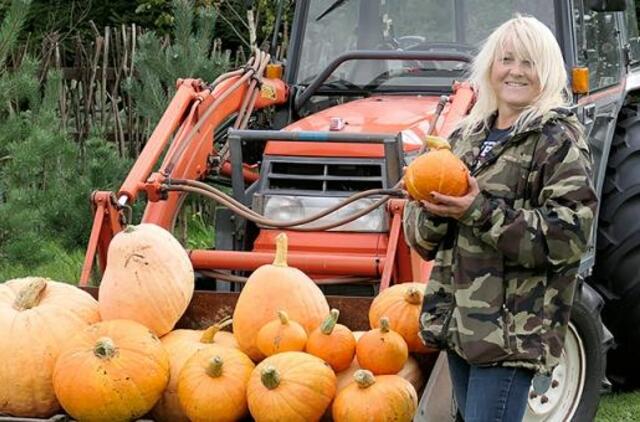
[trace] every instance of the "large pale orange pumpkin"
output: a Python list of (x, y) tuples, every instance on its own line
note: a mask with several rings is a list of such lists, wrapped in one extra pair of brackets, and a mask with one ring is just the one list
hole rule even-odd
[(310, 278), (297, 268), (289, 267), (286, 260), (287, 248), (287, 237), (283, 232), (277, 236), (277, 243), (276, 256), (273, 264), (261, 266), (252, 273), (240, 294), (233, 315), (233, 331), (241, 349), (255, 361), (259, 361), (265, 357), (256, 346), (256, 339), (259, 329), (268, 322), (272, 320), (277, 311), (284, 310), (290, 318), (301, 324), (308, 334), (321, 324), (324, 318), (329, 312), (329, 307), (326, 299), (320, 289)]
[(354, 376), (355, 383), (351, 384), (338, 393), (332, 407), (332, 414), (335, 422), (385, 421), (412, 422), (418, 403), (416, 391), (410, 383), (396, 375), (383, 375), (375, 377), (369, 370), (358, 370)]
[(339, 310), (333, 308), (330, 313), (320, 327), (316, 328), (309, 336), (306, 346), (306, 352), (325, 360), (330, 365), (335, 372), (339, 372), (345, 370), (351, 365), (355, 354), (356, 340), (353, 334), (349, 328), (341, 324), (337, 324), (339, 316)]
[(316, 357), (302, 352), (284, 352), (266, 358), (255, 368), (249, 380), (247, 388), (247, 397), (250, 413), (257, 422), (311, 422), (320, 420), (334, 397), (336, 390), (336, 376), (327, 363)]
[(401, 283), (390, 287), (382, 291), (372, 302), (369, 312), (369, 321), (371, 328), (378, 328), (381, 317), (386, 316), (389, 320), (390, 328), (400, 334), (405, 340), (410, 352), (424, 353), (432, 350), (424, 346), (419, 336), (419, 319), (421, 311), (424, 293), (425, 284), (419, 283)]
[(95, 324), (83, 330), (66, 343), (56, 363), (53, 376), (53, 381), (55, 392), (63, 408), (75, 419), (85, 422), (101, 422), (134, 420), (146, 414), (160, 398), (169, 378), (169, 360), (168, 355), (157, 336), (146, 327), (133, 321), (123, 320), (112, 320)]
[(141, 224), (137, 226), (129, 226), (114, 237), (109, 246), (107, 264), (99, 289), (99, 307), (102, 320), (119, 319), (128, 319), (138, 322), (152, 329), (159, 337), (171, 331), (188, 306), (194, 291), (194, 273), (192, 265), (186, 252), (177, 240), (166, 230), (154, 224)]
[(228, 318), (217, 323), (204, 330), (195, 330), (181, 329), (172, 331), (161, 338), (161, 342), (169, 355), (170, 363), (170, 377), (169, 382), (160, 400), (154, 407), (152, 413), (154, 420), (161, 422), (188, 422), (188, 418), (180, 406), (177, 389), (179, 375), (185, 363), (195, 352), (214, 345), (229, 347), (238, 349), (238, 345), (231, 332), (219, 331), (233, 322)]
[(262, 327), (258, 332), (256, 340), (256, 344), (261, 353), (267, 356), (287, 351), (304, 351), (308, 336), (304, 328), (297, 322), (290, 319), (285, 311), (277, 311), (278, 318), (269, 322)]
[(380, 327), (370, 330), (362, 335), (359, 339), (356, 346), (356, 353), (359, 365), (363, 368), (371, 371), (377, 375), (383, 375), (394, 374), (401, 370), (408, 358), (408, 348), (403, 338), (389, 327), (389, 320), (384, 316), (380, 321)]
[(99, 320), (98, 304), (89, 294), (73, 286), (38, 277), (26, 277), (0, 283), (0, 363), (0, 413), (20, 417), (37, 417), (46, 418), (59, 411), (60, 406), (56, 398), (51, 380), (54, 366), (62, 344), (67, 338)]
[(225, 422), (230, 422), (238, 420), (247, 414), (248, 410), (246, 395), (246, 386), (255, 366), (248, 356), (236, 349), (216, 345), (212, 345), (195, 353), (185, 364), (180, 374), (178, 384), (178, 394), (180, 403), (189, 419), (195, 422), (206, 422), (210, 421)]
[(427, 139), (427, 143), (430, 148), (429, 152), (418, 157), (407, 167), (403, 181), (408, 192), (414, 199), (432, 201), (431, 192), (437, 192), (451, 196), (463, 196), (468, 190), (468, 170), (465, 164), (451, 152), (449, 144), (442, 139), (431, 137)]

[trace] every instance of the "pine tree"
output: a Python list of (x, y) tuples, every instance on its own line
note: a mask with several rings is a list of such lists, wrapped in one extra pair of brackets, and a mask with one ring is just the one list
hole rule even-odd
[(86, 156), (82, 160), (78, 145), (61, 127), (58, 107), (59, 91), (61, 84), (61, 74), (54, 72), (49, 73), (44, 89), (40, 92), (36, 61), (28, 58), (16, 69), (10, 71), (5, 59), (13, 49), (29, 5), (27, 0), (14, 0), (0, 28), (0, 121), (0, 277), (5, 268), (18, 268), (26, 274), (43, 263), (59, 261), (61, 251), (76, 251), (84, 248), (91, 227), (90, 192), (98, 187), (105, 189), (112, 188), (121, 180), (130, 163), (118, 158), (114, 146), (96, 137), (89, 140)]
[(176, 81), (180, 78), (199, 78), (205, 81), (211, 82), (229, 67), (228, 59), (218, 51), (213, 49), (214, 32), (216, 21), (215, 8), (209, 7), (194, 8), (194, 0), (173, 0), (174, 29), (168, 45), (163, 45), (163, 41), (153, 30), (140, 36), (136, 66), (139, 78), (135, 81), (128, 81), (130, 87), (133, 91), (139, 113), (148, 118), (153, 127), (164, 112), (176, 89)]

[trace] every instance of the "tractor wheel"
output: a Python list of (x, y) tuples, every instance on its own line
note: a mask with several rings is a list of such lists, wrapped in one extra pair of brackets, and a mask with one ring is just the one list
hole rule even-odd
[[(611, 335), (604, 327), (599, 316), (602, 300), (596, 292), (586, 284), (577, 292), (572, 311), (570, 324), (566, 334), (565, 345), (559, 364), (553, 371), (551, 385), (545, 394), (538, 396), (531, 390), (527, 409), (523, 421), (530, 422), (558, 422), (573, 421), (577, 422), (593, 420), (598, 406), (606, 364), (605, 357)], [(455, 410), (452, 411), (451, 383), (445, 355), (442, 352), (432, 371), (420, 402), (414, 422), (427, 422), (456, 421)]]
[(600, 316), (602, 298), (587, 285), (582, 285), (573, 304), (570, 322), (565, 340), (565, 345), (558, 365), (553, 371), (551, 385), (545, 394), (538, 396), (531, 389), (527, 411), (523, 421), (528, 422), (585, 421), (594, 420), (598, 405), (605, 375), (606, 355), (611, 336), (602, 323)]
[(610, 152), (601, 201), (597, 240), (597, 248), (594, 280), (596, 289), (602, 293), (606, 300), (603, 315), (604, 322), (612, 332), (618, 345), (616, 349), (609, 352), (608, 374), (611, 381), (617, 386), (631, 388), (640, 385), (640, 362), (637, 358), (637, 351), (640, 347), (640, 273), (638, 269), (640, 256), (640, 106), (629, 106), (621, 110)]

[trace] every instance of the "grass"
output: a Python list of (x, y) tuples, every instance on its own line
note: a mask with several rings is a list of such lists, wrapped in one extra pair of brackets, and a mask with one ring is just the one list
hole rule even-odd
[(640, 421), (640, 391), (635, 392), (604, 395), (601, 400), (596, 418), (596, 422), (635, 422)]
[(0, 282), (16, 278), (31, 276), (36, 276), (47, 277), (57, 281), (73, 284), (77, 284), (79, 280), (84, 258), (85, 250), (66, 251), (54, 243), (47, 243), (45, 247), (47, 248), (48, 255), (57, 257), (53, 260), (33, 267), (19, 263), (8, 266), (0, 266)]

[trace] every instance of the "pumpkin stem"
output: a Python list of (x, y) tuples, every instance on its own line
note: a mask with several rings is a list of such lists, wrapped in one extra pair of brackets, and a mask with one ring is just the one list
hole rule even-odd
[(210, 377), (215, 378), (220, 377), (222, 374), (223, 364), (223, 360), (221, 356), (217, 355), (211, 358), (206, 369), (206, 372)]
[(390, 322), (388, 317), (382, 317), (380, 320), (380, 326), (379, 328), (382, 333), (386, 333), (390, 331)]
[(430, 149), (438, 150), (439, 149), (449, 149), (450, 151), (450, 145), (447, 140), (438, 136), (436, 136), (430, 135), (426, 137), (425, 142), (426, 146)]
[(20, 290), (17, 294), (13, 304), (14, 309), (21, 311), (27, 310), (37, 306), (47, 285), (47, 279), (39, 277), (34, 277), (23, 287)]
[(375, 384), (375, 377), (371, 371), (367, 370), (360, 369), (355, 372), (353, 377), (355, 382), (357, 383), (359, 388), (365, 389)]
[(287, 313), (285, 311), (281, 310), (277, 312), (278, 317), (282, 325), (288, 325), (290, 321), (290, 320)]
[(281, 231), (276, 237), (276, 253), (275, 258), (272, 265), (283, 267), (287, 267), (287, 235)]
[(272, 365), (267, 365), (262, 369), (261, 374), (261, 380), (264, 386), (269, 389), (272, 390), (278, 387), (280, 383), (280, 375), (277, 369)]
[(131, 233), (135, 231), (137, 229), (135, 225), (127, 225), (124, 229), (123, 231), (126, 233)]
[(405, 301), (411, 304), (416, 305), (420, 304), (422, 301), (422, 294), (420, 290), (415, 287), (410, 287), (405, 291), (404, 296)]
[(206, 329), (203, 333), (200, 338), (200, 342), (203, 343), (210, 344), (215, 342), (214, 339), (215, 335), (224, 328), (232, 324), (233, 320), (228, 316), (219, 322), (212, 325)]
[(117, 349), (111, 338), (107, 337), (102, 337), (97, 340), (94, 349), (94, 353), (98, 358), (103, 359), (109, 359), (113, 357), (117, 353)]
[(333, 308), (330, 313), (325, 319), (321, 325), (320, 329), (322, 333), (326, 335), (330, 335), (333, 331), (338, 320), (339, 316), (340, 310)]

